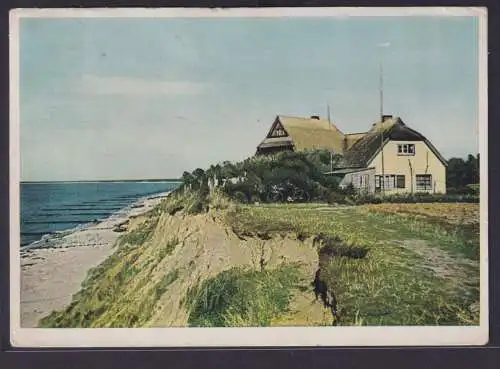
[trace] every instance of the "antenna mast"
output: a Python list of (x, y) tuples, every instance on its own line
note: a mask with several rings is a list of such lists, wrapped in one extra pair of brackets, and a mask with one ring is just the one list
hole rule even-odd
[[(329, 125), (329, 129), (332, 129), (331, 119), (330, 114), (330, 107), (328, 103), (327, 106), (327, 114)], [(330, 172), (333, 172), (333, 154), (331, 148), (330, 151)]]
[(384, 130), (383, 103), (383, 70), (382, 61), (380, 61), (380, 73), (379, 77), (380, 93), (380, 110), (381, 132), (381, 143), (380, 141), (381, 149), (382, 173), (381, 184), (382, 194), (385, 195), (385, 181), (384, 158), (384, 149), (383, 151), (384, 143)]
[(383, 67), (382, 62), (380, 62), (379, 67), (379, 83), (380, 111), (380, 116), (381, 122), (383, 119), (383, 76)]

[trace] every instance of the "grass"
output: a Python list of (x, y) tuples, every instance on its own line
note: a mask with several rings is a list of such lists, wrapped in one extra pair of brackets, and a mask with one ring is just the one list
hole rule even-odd
[(437, 241), (441, 247), (452, 253), (459, 253), (468, 258), (479, 260), (479, 204), (439, 204), (435, 203), (433, 204), (392, 204), (366, 205), (360, 208), (368, 211), (369, 216), (380, 217), (382, 221), (388, 224), (393, 223), (400, 224), (402, 218), (405, 218), (402, 229), (406, 234), (417, 235), (429, 241)]
[(160, 209), (166, 212), (170, 215), (173, 215), (181, 211), (185, 214), (189, 214), (193, 215), (205, 212), (208, 208), (209, 200), (207, 196), (203, 196), (199, 191), (192, 191), (185, 193), (177, 192), (168, 197), (165, 202), (161, 205)]
[[(264, 232), (268, 235), (290, 233), (303, 237), (310, 237), (320, 234), (341, 238), (348, 247), (358, 246), (367, 249), (367, 257), (356, 259), (345, 257), (332, 257), (326, 267), (328, 284), (333, 287), (338, 299), (342, 325), (364, 324), (369, 325), (437, 325), (479, 324), (478, 313), (471, 311), (470, 306), (479, 300), (479, 287), (478, 242), (474, 243), (456, 227), (452, 229), (435, 222), (429, 222), (425, 219), (403, 216), (397, 213), (387, 214), (369, 211), (362, 207), (328, 209), (323, 206), (266, 205), (262, 206), (240, 206), (228, 214), (226, 221), (237, 233), (246, 235)], [(438, 265), (410, 248), (401, 247), (401, 243), (410, 240), (422, 240), (427, 246), (430, 255), (444, 255), (455, 263), (449, 266), (455, 271), (452, 277), (447, 278), (434, 271)], [(439, 265), (440, 258), (434, 262)]]
[(281, 268), (269, 271), (252, 271), (235, 268), (223, 272), (188, 291), (187, 296), (187, 302), (191, 309), (188, 321), (190, 326), (213, 327), (223, 326), (227, 327), (244, 326), (269, 326), (272, 319), (277, 317), (286, 312), (294, 289), (299, 281), (299, 273), (295, 265), (288, 265)]
[(135, 229), (128, 232), (121, 236), (117, 244), (142, 245), (151, 236), (155, 229), (159, 220), (159, 216), (155, 209), (151, 216), (146, 216), (146, 221)]
[(333, 258), (327, 268), (327, 279), (331, 282), (339, 303), (340, 325), (355, 325), (357, 320), (361, 317), (365, 325), (441, 325), (469, 324), (477, 319), (468, 311), (468, 307), (479, 298), (478, 291), (464, 294), (455, 288), (451, 288), (450, 284), (433, 275), (431, 271), (418, 268), (415, 258), (409, 253), (403, 257), (396, 254), (396, 250), (392, 250), (392, 255), (374, 252), (364, 259)]
[(173, 237), (165, 245), (154, 245), (150, 251), (145, 253), (147, 242), (152, 233), (155, 220), (140, 227), (121, 238), (114, 253), (98, 266), (90, 270), (79, 292), (73, 296), (73, 301), (67, 308), (61, 311), (55, 311), (40, 321), (39, 326), (49, 328), (58, 328), (69, 327), (73, 328), (98, 327), (136, 327), (143, 326), (152, 316), (156, 304), (163, 294), (167, 293), (168, 287), (179, 277), (179, 271), (176, 269), (167, 273), (158, 280), (152, 278), (162, 260), (172, 253), (178, 243), (178, 239)]

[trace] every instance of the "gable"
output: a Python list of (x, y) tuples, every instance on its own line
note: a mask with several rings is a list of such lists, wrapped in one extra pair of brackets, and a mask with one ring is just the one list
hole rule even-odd
[[(408, 140), (402, 141), (398, 140), (388, 139), (383, 144), (383, 150), (385, 163), (391, 163), (398, 166), (401, 162), (406, 164), (409, 159), (413, 163), (421, 163), (424, 161), (428, 162), (431, 157), (436, 163), (440, 163), (441, 165), (446, 166), (446, 162), (442, 158), (435, 150), (428, 140)], [(367, 162), (367, 166), (371, 166), (378, 162), (380, 164), (382, 148), (379, 148)], [(403, 150), (405, 146), (407, 146), (407, 150)], [(400, 151), (400, 145), (402, 150)]]
[(276, 120), (273, 127), (271, 129), (267, 136), (267, 138), (271, 138), (286, 137), (289, 135), (279, 120)]
[(257, 154), (262, 150), (269, 150), (284, 149), (293, 150), (294, 145), (292, 140), (282, 123), (279, 120), (277, 116), (267, 134), (265, 139), (258, 145), (257, 150)]

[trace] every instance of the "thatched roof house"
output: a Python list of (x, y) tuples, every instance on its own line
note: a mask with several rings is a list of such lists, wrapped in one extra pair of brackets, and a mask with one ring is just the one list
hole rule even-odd
[(343, 153), (346, 145), (345, 135), (333, 124), (329, 120), (323, 119), (318, 116), (312, 116), (308, 118), (278, 115), (271, 126), (265, 139), (258, 145), (256, 154), (268, 154), (283, 151), (300, 151), (310, 149), (324, 148), (337, 153)]
[(369, 131), (364, 134), (357, 140), (344, 152), (343, 157), (330, 174), (341, 178), (341, 185), (351, 184), (358, 190), (372, 193), (382, 191), (386, 194), (390, 193), (411, 192), (433, 192), (446, 193), (446, 161), (433, 144), (422, 134), (408, 127), (399, 117), (383, 116), (381, 120), (373, 125)]
[(410, 128), (398, 117), (385, 115), (366, 132), (346, 134), (329, 121), (316, 116), (305, 118), (278, 115), (275, 119), (265, 138), (257, 148), (257, 155), (271, 154), (282, 151), (300, 151), (308, 149), (327, 149), (338, 154), (342, 154), (342, 158), (328, 174), (341, 177), (341, 185), (353, 184), (357, 189), (369, 192), (384, 191), (384, 193), (425, 191), (446, 193), (446, 161), (431, 142), (420, 133)]

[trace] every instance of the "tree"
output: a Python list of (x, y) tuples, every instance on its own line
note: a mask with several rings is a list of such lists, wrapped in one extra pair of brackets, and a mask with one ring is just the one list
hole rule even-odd
[(184, 188), (186, 188), (190, 189), (193, 185), (195, 182), (195, 177), (190, 173), (186, 171), (184, 171), (182, 175), (182, 179)]
[(468, 185), (473, 184), (478, 184), (480, 179), (479, 176), (479, 154), (475, 155), (469, 154), (466, 161), (461, 158), (452, 158), (448, 160), (447, 173), (447, 187), (450, 189), (454, 189), (458, 190), (463, 189)]
[(205, 173), (203, 169), (199, 168), (197, 168), (192, 173), (195, 179), (196, 185), (197, 183), (197, 188), (200, 188), (202, 185), (205, 179)]

